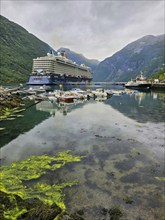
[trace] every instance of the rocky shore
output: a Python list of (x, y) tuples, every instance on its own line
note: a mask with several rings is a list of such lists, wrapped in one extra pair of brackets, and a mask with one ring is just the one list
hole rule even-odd
[(8, 89), (1, 87), (0, 88), (0, 116), (4, 115), (4, 111), (6, 108), (11, 109), (16, 108), (14, 107), (19, 107), (23, 102), (21, 98), (18, 94), (14, 94), (14, 90), (15, 91), (19, 88), (13, 89)]
[(0, 209), (0, 219), (8, 219), (12, 216), (16, 217), (16, 219), (21, 220), (21, 219), (28, 220), (40, 219), (45, 220), (52, 220), (56, 219), (63, 220), (84, 220), (83, 216), (84, 212), (80, 210), (74, 213), (70, 214), (66, 212), (64, 212), (56, 205), (55, 204), (51, 206), (45, 204), (41, 201), (40, 200), (35, 198), (33, 199), (28, 199), (24, 200), (22, 199), (17, 195), (8, 194), (0, 191), (0, 198), (1, 202)]
[[(43, 202), (36, 198), (23, 200), (22, 198), (17, 195), (4, 193), (5, 192), (0, 191), (0, 198), (1, 202), (0, 207), (0, 219), (5, 220), (5, 219), (9, 219), (14, 216), (18, 220), (24, 219), (25, 220), (32, 220), (36, 219), (45, 220), (88, 220), (84, 217), (84, 213), (85, 214), (83, 210), (79, 210), (73, 213), (70, 213), (66, 211), (62, 211), (58, 206), (54, 204), (51, 206), (44, 204)], [(115, 220), (119, 220), (122, 218), (123, 214), (120, 209), (116, 206), (113, 207), (109, 209), (107, 209), (102, 207), (100, 210), (102, 217), (100, 220), (109, 220), (107, 219)]]

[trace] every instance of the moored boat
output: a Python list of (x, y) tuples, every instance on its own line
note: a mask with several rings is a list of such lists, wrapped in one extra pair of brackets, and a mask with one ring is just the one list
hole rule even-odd
[(151, 83), (147, 82), (145, 76), (144, 78), (142, 71), (139, 77), (138, 75), (135, 80), (128, 81), (125, 85), (125, 88), (131, 89), (142, 90), (150, 90), (151, 88)]
[(68, 59), (65, 53), (65, 51), (61, 51), (61, 53), (56, 56), (56, 54), (55, 56), (51, 50), (51, 52), (46, 54), (48, 55), (44, 57), (39, 57), (35, 59), (33, 59), (33, 64), (32, 73), (30, 74), (29, 81), (26, 83), (29, 85), (57, 85), (69, 82), (90, 82), (92, 79), (92, 73), (91, 69), (83, 64), (80, 65)]
[(97, 97), (107, 97), (108, 95), (106, 94), (108, 93), (103, 90), (105, 89), (99, 88), (91, 92)]

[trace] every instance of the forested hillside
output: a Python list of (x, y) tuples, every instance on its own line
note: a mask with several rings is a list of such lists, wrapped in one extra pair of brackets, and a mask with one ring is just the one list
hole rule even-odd
[(45, 54), (49, 51), (50, 47), (49, 45), (40, 40), (36, 37), (17, 24), (14, 23), (2, 16), (0, 16), (0, 84), (4, 83), (19, 82), (26, 82), (30, 73), (32, 69), (32, 60), (38, 56), (47, 55)]

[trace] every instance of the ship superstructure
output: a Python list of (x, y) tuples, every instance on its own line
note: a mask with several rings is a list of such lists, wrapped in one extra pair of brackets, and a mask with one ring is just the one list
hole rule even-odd
[(82, 82), (82, 81), (86, 82), (90, 82), (92, 79), (92, 73), (91, 69), (83, 64), (80, 65), (68, 59), (65, 53), (65, 51), (61, 51), (56, 57), (53, 53), (54, 52), (48, 53), (47, 52), (47, 56), (43, 57), (39, 57), (35, 59), (33, 59), (33, 63), (32, 72), (29, 78), (29, 80), (27, 84), (33, 85), (56, 84), (66, 82)]
[(147, 90), (151, 89), (151, 83), (149, 83), (147, 82), (145, 76), (144, 78), (142, 71), (139, 77), (138, 75), (135, 80), (128, 81), (125, 85), (126, 88), (134, 89), (141, 90), (139, 89), (143, 90), (141, 89), (145, 90), (147, 89)]

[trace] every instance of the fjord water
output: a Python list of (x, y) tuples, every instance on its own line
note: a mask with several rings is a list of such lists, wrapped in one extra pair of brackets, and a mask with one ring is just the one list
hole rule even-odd
[(164, 204), (163, 201), (163, 182), (160, 177), (164, 177), (164, 139), (165, 93), (159, 92), (141, 92), (134, 94), (126, 94), (119, 96), (113, 96), (109, 99), (102, 101), (92, 100), (63, 105), (44, 101), (32, 106), (25, 111), (24, 116), (13, 121), (3, 122), (1, 126), (6, 127), (6, 131), (1, 131), (1, 159), (2, 165), (9, 164), (16, 160), (20, 161), (34, 155), (55, 155), (59, 152), (67, 150), (71, 150), (72, 154), (86, 156), (78, 163), (68, 164), (60, 169), (49, 178), (44, 180), (52, 184), (55, 182), (69, 182), (77, 180), (78, 184), (70, 188), (65, 188), (66, 200), (66, 204), (69, 212), (73, 212), (77, 210), (83, 210), (85, 219), (94, 220), (107, 218), (108, 212), (106, 212), (116, 206), (120, 209), (123, 215), (120, 219), (163, 219)]

